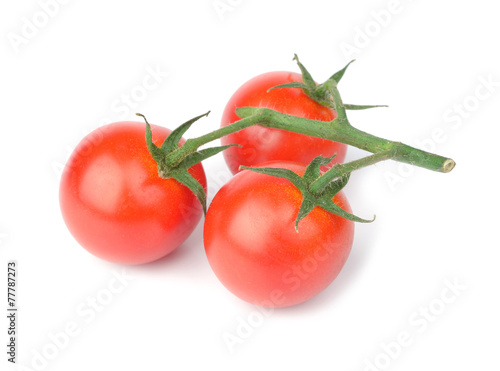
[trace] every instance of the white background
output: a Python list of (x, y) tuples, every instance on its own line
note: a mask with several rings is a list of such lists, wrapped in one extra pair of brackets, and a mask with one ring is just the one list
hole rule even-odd
[[(214, 0), (182, 1), (35, 1), (2, 2), (0, 9), (0, 101), (2, 116), (0, 139), (0, 216), (1, 298), (6, 296), (6, 261), (18, 260), (19, 319), (18, 362), (27, 370), (191, 370), (212, 367), (222, 370), (367, 370), (382, 369), (405, 370), (499, 370), (500, 329), (498, 216), (497, 149), (499, 133), (500, 60), (498, 11), (493, 0), (460, 1), (442, 0), (312, 1)], [(156, 263), (137, 267), (122, 267), (96, 259), (75, 242), (63, 223), (58, 206), (58, 184), (61, 168), (72, 149), (85, 134), (106, 122), (135, 119), (134, 112), (144, 112), (151, 122), (172, 128), (192, 117), (212, 109), (210, 116), (199, 121), (185, 137), (192, 137), (217, 128), (226, 102), (238, 86), (257, 74), (274, 70), (297, 70), (292, 53), (297, 53), (319, 83), (356, 57), (340, 86), (345, 102), (357, 104), (388, 104), (391, 108), (351, 113), (351, 123), (362, 129), (454, 158), (458, 166), (446, 175), (387, 162), (354, 174), (346, 190), (355, 214), (365, 217), (377, 214), (375, 223), (357, 226), (352, 254), (339, 277), (326, 291), (303, 305), (267, 312), (237, 299), (218, 282), (207, 263), (202, 242), (203, 222), (178, 250)], [(230, 176), (221, 154), (205, 163), (211, 197)], [(0, 327), (2, 371), (6, 362), (7, 324), (6, 300), (2, 299)], [(106, 297), (106, 289), (117, 273), (126, 276), (121, 292)], [(156, 69), (157, 85), (146, 90), (140, 85)], [(88, 302), (94, 298), (111, 301), (91, 311)], [(242, 340), (232, 348), (223, 340), (229, 333)], [(350, 148), (347, 159), (357, 159), (363, 152)], [(456, 284), (455, 293), (446, 290), (446, 284)], [(402, 346), (393, 344), (407, 334)], [(426, 307), (432, 317), (422, 316)]]

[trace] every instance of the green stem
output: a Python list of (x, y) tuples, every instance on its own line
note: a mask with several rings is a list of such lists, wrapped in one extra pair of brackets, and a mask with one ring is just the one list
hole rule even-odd
[[(451, 171), (455, 165), (454, 160), (417, 149), (399, 142), (395, 142), (380, 138), (355, 128), (344, 118), (338, 117), (331, 121), (319, 121), (288, 115), (266, 108), (254, 108), (246, 107), (238, 110), (239, 116), (245, 116), (241, 120), (199, 137), (187, 140), (185, 144), (167, 156), (166, 161), (168, 166), (175, 167), (190, 154), (196, 152), (199, 147), (207, 143), (257, 124), (266, 127), (280, 129), (343, 143), (374, 153), (390, 150), (392, 159), (401, 162), (407, 163), (431, 170), (445, 173)], [(337, 104), (337, 109), (342, 113), (344, 107)]]
[(329, 183), (335, 179), (351, 173), (351, 172), (374, 164), (386, 160), (393, 159), (396, 151), (392, 149), (381, 151), (369, 156), (343, 164), (336, 164), (330, 169), (310, 184), (309, 189), (310, 192), (316, 195), (320, 195)]
[(206, 211), (206, 194), (200, 183), (188, 173), (188, 169), (195, 164), (237, 144), (209, 148), (198, 150), (201, 146), (254, 125), (270, 128), (279, 129), (351, 145), (373, 154), (344, 164), (337, 164), (321, 176), (320, 166), (330, 163), (335, 154), (330, 157), (318, 156), (307, 166), (303, 178), (285, 169), (255, 167), (247, 168), (252, 171), (288, 179), (303, 193), (303, 200), (296, 220), (296, 224), (317, 206), (335, 214), (353, 221), (366, 221), (347, 212), (334, 203), (332, 197), (346, 185), (352, 171), (389, 159), (444, 173), (450, 172), (456, 163), (451, 159), (420, 150), (402, 143), (381, 138), (357, 129), (350, 124), (345, 110), (358, 110), (379, 107), (379, 105), (362, 105), (344, 104), (337, 86), (349, 64), (333, 75), (324, 84), (316, 84), (306, 69), (295, 56), (303, 76), (303, 83), (295, 82), (275, 86), (270, 89), (302, 89), (312, 100), (335, 111), (337, 117), (331, 121), (318, 121), (285, 114), (267, 108), (241, 107), (236, 109), (236, 113), (241, 119), (231, 124), (199, 137), (187, 140), (180, 148), (179, 143), (182, 136), (197, 119), (208, 114), (196, 117), (182, 124), (167, 137), (160, 148), (153, 144), (150, 126), (146, 119), (146, 141), (151, 154), (158, 164), (160, 176), (173, 178), (193, 191)]
[(347, 121), (337, 125), (339, 126), (336, 140), (346, 144), (354, 146), (372, 153), (376, 153), (387, 150), (391, 150), (391, 159), (400, 162), (406, 163), (428, 169), (434, 171), (446, 173), (451, 171), (455, 167), (455, 162), (451, 159), (421, 150), (399, 142), (390, 141), (362, 131), (353, 127)]
[[(336, 111), (338, 119), (343, 121), (347, 121), (347, 117), (345, 108), (339, 92), (336, 86), (337, 83), (332, 79), (327, 81), (318, 88), (328, 90), (330, 99), (328, 105)], [(322, 94), (325, 95), (325, 93)]]
[(185, 144), (180, 147), (169, 154), (166, 159), (167, 165), (174, 168), (175, 167), (190, 154), (196, 152), (198, 148), (208, 143), (221, 138), (225, 136), (239, 131), (251, 126), (258, 124), (262, 119), (257, 115), (255, 116), (251, 116), (240, 120), (230, 125), (218, 129), (214, 131), (196, 138), (186, 140)]

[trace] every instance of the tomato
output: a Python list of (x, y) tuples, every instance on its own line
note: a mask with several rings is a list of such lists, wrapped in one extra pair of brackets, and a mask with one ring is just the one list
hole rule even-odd
[[(249, 170), (243, 170), (222, 187), (213, 199), (206, 216), (204, 227), (204, 241), (206, 253), (209, 263), (215, 274), (225, 287), (239, 298), (256, 305), (271, 307), (282, 307), (294, 305), (310, 299), (326, 288), (337, 276), (347, 259), (352, 246), (355, 223), (317, 207), (298, 224), (298, 233), (295, 229), (295, 221), (302, 199), (302, 193), (288, 180), (254, 172)], [(306, 167), (288, 162), (271, 162), (261, 165), (268, 167), (284, 167), (302, 176)], [(346, 211), (351, 212), (347, 199), (341, 190), (332, 200)]]
[[(344, 162), (347, 146), (344, 144), (279, 129), (269, 128), (255, 125), (246, 129), (229, 135), (221, 139), (222, 145), (233, 144), (239, 144), (243, 147), (233, 147), (224, 151), (225, 160), (232, 174), (238, 173), (240, 165), (251, 166), (259, 165), (264, 162), (277, 160), (298, 162), (304, 164), (308, 164), (318, 155), (329, 157), (336, 153), (337, 155), (328, 166), (322, 167), (324, 171), (333, 164)], [(279, 88), (267, 92), (270, 88), (283, 84), (293, 82), (302, 82), (302, 77), (299, 73), (287, 72), (268, 72), (255, 77), (243, 84), (233, 95), (228, 102), (222, 115), (221, 126), (223, 127), (231, 124), (239, 119), (235, 112), (235, 108), (248, 106), (269, 108), (283, 113), (315, 120), (330, 121), (336, 117), (336, 112), (312, 100), (300, 88)]]
[[(146, 144), (144, 123), (136, 122), (118, 122), (101, 127), (88, 135), (79, 143), (66, 164), (60, 184), (60, 206), (64, 220), (69, 230), (76, 240), (89, 252), (107, 261), (124, 264), (138, 264), (151, 262), (168, 254), (184, 242), (199, 222), (203, 213), (201, 205), (195, 195), (186, 187), (173, 179), (164, 179), (159, 177), (156, 163), (148, 151)], [(165, 128), (152, 125), (153, 142), (160, 146), (171, 131)], [(196, 164), (188, 170), (206, 189), (206, 179), (202, 164)]]

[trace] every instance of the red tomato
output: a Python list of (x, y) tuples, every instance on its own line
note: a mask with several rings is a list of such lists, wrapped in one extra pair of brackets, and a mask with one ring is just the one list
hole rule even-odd
[[(204, 227), (204, 239), (206, 254), (211, 267), (218, 278), (233, 294), (250, 303), (270, 307), (283, 307), (297, 304), (312, 298), (326, 288), (336, 277), (346, 261), (351, 249), (354, 231), (354, 223), (317, 207), (299, 223), (299, 233), (295, 229), (295, 221), (302, 199), (300, 191), (288, 180), (258, 173), (247, 170), (243, 170), (222, 187), (213, 199), (206, 216)], [(288, 168), (300, 175), (304, 173), (305, 167), (299, 164), (280, 162), (271, 162), (262, 166)], [(348, 202), (343, 193), (339, 192), (333, 199), (335, 203), (345, 210), (351, 212)]]
[[(202, 217), (202, 208), (196, 196), (186, 187), (173, 179), (163, 179), (159, 177), (156, 163), (148, 151), (146, 144), (144, 123), (134, 122), (119, 122), (101, 127), (88, 135), (79, 143), (65, 166), (60, 185), (60, 205), (63, 217), (69, 230), (77, 241), (92, 254), (111, 262), (126, 264), (139, 264), (154, 261), (168, 254), (185, 241)], [(159, 147), (171, 131), (165, 128), (152, 125), (153, 141)], [(190, 173), (206, 188), (206, 179), (202, 164), (197, 164), (190, 168)]]
[[(321, 169), (325, 170), (333, 164), (344, 162), (347, 145), (323, 139), (272, 128), (267, 128), (256, 125), (221, 138), (222, 145), (239, 144), (243, 147), (233, 147), (224, 151), (224, 156), (230, 171), (234, 174), (238, 172), (240, 165), (253, 166), (269, 161), (280, 160), (308, 164), (317, 156), (331, 157), (334, 153), (338, 154), (329, 165)], [(283, 113), (315, 120), (330, 121), (336, 117), (336, 112), (312, 100), (300, 88), (286, 88), (274, 89), (269, 92), (267, 90), (278, 85), (291, 82), (302, 82), (302, 77), (299, 73), (287, 72), (270, 72), (255, 77), (243, 84), (233, 95), (227, 104), (223, 113), (221, 123), (222, 128), (240, 119), (235, 113), (235, 108), (248, 106), (269, 108)]]

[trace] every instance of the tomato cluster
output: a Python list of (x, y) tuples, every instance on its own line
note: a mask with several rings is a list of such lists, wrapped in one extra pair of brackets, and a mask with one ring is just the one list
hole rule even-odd
[[(205, 212), (204, 243), (207, 259), (217, 278), (237, 297), (254, 304), (273, 307), (284, 307), (304, 302), (320, 293), (336, 278), (348, 258), (354, 238), (354, 221), (367, 222), (353, 214), (342, 190), (353, 170), (390, 158), (443, 172), (451, 171), (455, 161), (359, 131), (349, 124), (344, 110), (373, 108), (377, 106), (344, 105), (336, 88), (347, 66), (318, 86), (296, 58), (303, 75), (281, 71), (262, 74), (243, 84), (229, 100), (223, 113), (220, 130), (185, 142), (182, 137), (192, 124), (205, 114), (190, 120), (172, 131), (162, 127), (136, 122), (120, 122), (104, 126), (87, 135), (78, 145), (66, 164), (60, 184), (60, 205), (65, 223), (73, 236), (87, 250), (101, 259), (120, 264), (144, 264), (164, 257), (182, 244), (192, 232)], [(233, 178), (217, 192), (207, 212), (206, 201), (207, 182), (201, 161), (222, 151)], [(372, 152), (370, 156), (342, 165), (347, 145), (333, 141), (337, 138)], [(220, 137), (223, 146), (203, 149), (198, 147)]]

